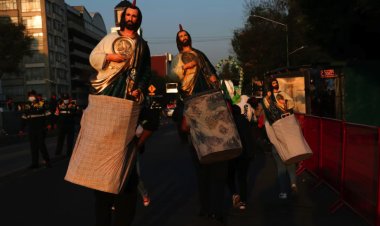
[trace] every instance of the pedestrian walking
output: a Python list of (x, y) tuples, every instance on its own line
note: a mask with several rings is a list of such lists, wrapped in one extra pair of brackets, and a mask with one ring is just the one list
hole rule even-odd
[(137, 147), (139, 151), (138, 153), (136, 167), (139, 180), (138, 185), (138, 189), (143, 201), (143, 206), (148, 206), (150, 203), (150, 198), (147, 190), (145, 186), (143, 181), (141, 172), (142, 158), (143, 153), (145, 153), (145, 143), (148, 138), (158, 129), (160, 122), (160, 109), (162, 108), (157, 108), (157, 103), (151, 98), (147, 96), (147, 100), (141, 111), (139, 119), (139, 124), (136, 130), (136, 135), (138, 139), (137, 143)]
[(238, 208), (241, 210), (245, 210), (247, 206), (247, 189), (248, 171), (251, 161), (254, 157), (254, 149), (252, 139), (251, 126), (249, 121), (246, 117), (246, 114), (241, 114), (241, 109), (239, 105), (232, 105), (232, 111), (233, 115), (239, 134), (242, 144), (243, 150), (241, 154), (236, 158), (229, 160), (228, 175), (228, 185), (229, 189), (232, 194), (232, 204), (234, 208)]
[[(296, 165), (298, 162), (311, 157), (312, 152), (303, 136), (298, 123), (295, 118), (293, 113), (294, 105), (293, 99), (286, 93), (280, 90), (278, 80), (272, 77), (267, 89), (266, 95), (263, 99), (263, 105), (265, 112), (265, 126), (267, 134), (272, 144), (272, 152), (276, 163), (278, 174), (278, 180), (280, 184), (280, 191), (279, 198), (286, 199), (290, 189), (287, 189), (290, 187), (293, 193), (297, 191), (296, 176)], [(287, 175), (290, 179), (290, 186), (285, 184), (288, 182)]]

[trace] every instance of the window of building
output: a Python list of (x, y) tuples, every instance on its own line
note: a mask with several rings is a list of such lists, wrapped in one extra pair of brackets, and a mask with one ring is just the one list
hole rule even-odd
[(18, 17), (10, 17), (12, 23), (17, 24), (18, 24)]
[(14, 99), (14, 101), (17, 97), (17, 99), (21, 97), (24, 97), (24, 87), (22, 86), (12, 86), (8, 87), (4, 87), (3, 90), (5, 95)]
[(41, 11), (41, 9), (40, 0), (21, 0), (21, 4), (22, 12), (28, 12)]
[(53, 4), (53, 12), (58, 15), (61, 16), (62, 16), (63, 11), (62, 11), (60, 6), (56, 4)]
[(67, 80), (66, 71), (62, 69), (57, 69), (56, 73), (57, 71), (57, 77), (62, 80), (66, 81)]
[(49, 48), (53, 48), (54, 46), (54, 36), (49, 34), (48, 37), (48, 44)]
[(1, 16), (0, 14), (0, 22), (2, 22), (9, 23), (9, 22), (14, 24), (18, 24), (18, 17), (17, 17)]
[(40, 28), (42, 28), (42, 18), (39, 14), (38, 16), (24, 16), (23, 18), (23, 22), (27, 29)]
[(0, 10), (12, 10), (17, 9), (17, 4), (16, 0), (0, 0)]
[(51, 18), (47, 17), (46, 20), (48, 33), (53, 27), (53, 23)]
[(54, 20), (54, 29), (58, 31), (62, 32), (63, 26), (63, 25), (60, 21), (56, 20)]
[(54, 62), (55, 60), (55, 52), (53, 51), (49, 51), (49, 56), (50, 62)]
[(43, 48), (43, 34), (42, 32), (40, 33), (33, 33), (33, 39), (31, 45), (31, 50), (42, 50)]
[(51, 14), (52, 12), (52, 3), (50, 1), (46, 1), (46, 7), (45, 5), (47, 14)]
[(25, 76), (27, 81), (38, 80), (43, 80), (45, 76), (44, 75), (44, 68), (40, 67), (42, 68), (27, 68), (25, 71)]
[(31, 56), (26, 56), (25, 59), (25, 63), (39, 63), (44, 62), (45, 58), (44, 60), (44, 54), (42, 53), (38, 50), (32, 50), (31, 52)]

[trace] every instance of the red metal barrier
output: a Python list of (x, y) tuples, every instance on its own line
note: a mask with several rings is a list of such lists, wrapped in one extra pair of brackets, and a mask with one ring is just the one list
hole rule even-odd
[(303, 166), (305, 167), (311, 172), (315, 174), (318, 174), (319, 167), (320, 147), (320, 126), (321, 120), (320, 118), (311, 116), (308, 116), (304, 118), (303, 125), (303, 130), (304, 136), (313, 152), (313, 157), (303, 162)]
[(321, 129), (320, 149), (319, 164), (319, 177), (326, 181), (329, 186), (334, 190), (338, 192), (340, 190), (342, 159), (342, 132), (341, 122), (337, 120), (322, 118)]
[(331, 206), (334, 211), (344, 204), (346, 204), (365, 219), (372, 225), (380, 226), (380, 128), (362, 125), (353, 124), (331, 119), (314, 117), (315, 116), (298, 116), (301, 125), (306, 139), (314, 154), (311, 159), (304, 161), (302, 165), (339, 194), (339, 200)]
[(373, 224), (376, 222), (377, 212), (377, 208), (379, 169), (379, 165), (378, 161), (379, 157), (378, 142), (378, 129), (375, 127), (356, 125), (347, 123), (345, 124), (346, 132), (345, 157), (343, 160), (345, 164), (343, 168), (344, 174), (341, 193), (344, 201), (350, 205), (366, 219)]

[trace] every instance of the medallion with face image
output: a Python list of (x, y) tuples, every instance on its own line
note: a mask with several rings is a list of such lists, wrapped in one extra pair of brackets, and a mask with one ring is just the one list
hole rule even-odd
[(132, 62), (134, 55), (135, 46), (135, 42), (131, 39), (127, 37), (120, 37), (116, 39), (113, 44), (113, 49), (114, 53), (120, 54), (124, 56), (129, 64)]

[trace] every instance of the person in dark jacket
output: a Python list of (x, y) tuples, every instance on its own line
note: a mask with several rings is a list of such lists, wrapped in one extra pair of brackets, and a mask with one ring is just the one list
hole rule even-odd
[(56, 148), (55, 155), (58, 156), (62, 155), (64, 141), (66, 137), (66, 155), (71, 156), (72, 151), (74, 142), (75, 122), (75, 118), (77, 114), (77, 106), (74, 101), (73, 102), (67, 94), (63, 96), (62, 100), (60, 100), (55, 112), (55, 114), (58, 118), (57, 123), (58, 133), (57, 140), (57, 144)]
[(241, 112), (241, 108), (237, 105), (232, 105), (232, 111), (235, 123), (242, 143), (242, 154), (236, 158), (229, 161), (228, 174), (228, 186), (232, 195), (232, 199), (233, 207), (238, 208), (242, 210), (246, 210), (247, 200), (247, 180), (248, 170), (249, 166), (254, 154), (253, 150), (252, 133), (250, 122), (248, 120)]
[(44, 163), (46, 167), (51, 167), (50, 158), (45, 144), (46, 132), (47, 120), (50, 114), (46, 104), (43, 99), (37, 99), (37, 93), (33, 90), (28, 93), (28, 102), (23, 106), (22, 111), (23, 111), (22, 118), (22, 127), (19, 133), (22, 135), (26, 127), (29, 138), (31, 152), (32, 162), (29, 168), (34, 169), (39, 167), (39, 152), (41, 152)]

